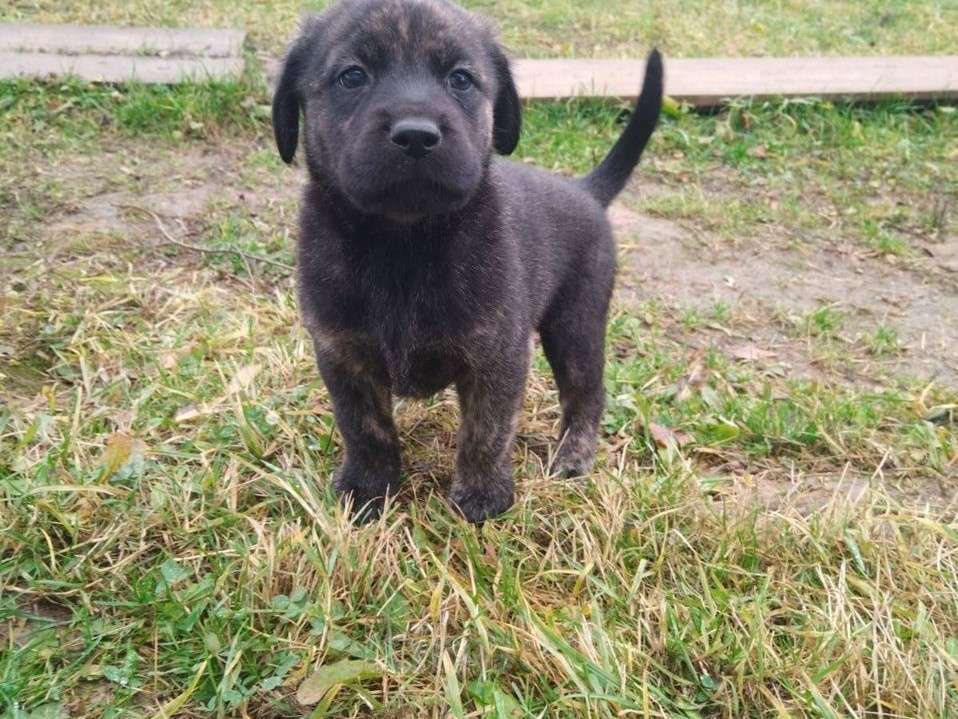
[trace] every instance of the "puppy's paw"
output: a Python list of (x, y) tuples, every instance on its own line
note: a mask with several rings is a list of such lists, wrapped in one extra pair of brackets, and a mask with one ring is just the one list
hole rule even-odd
[(594, 465), (596, 440), (592, 437), (574, 436), (568, 436), (561, 442), (552, 465), (552, 471), (560, 477), (567, 479), (584, 477), (590, 473)]
[(553, 465), (553, 472), (559, 477), (563, 479), (570, 479), (583, 478), (590, 474), (594, 464), (594, 459), (572, 458), (563, 458), (559, 457)]
[(511, 480), (477, 486), (455, 481), (452, 486), (449, 493), (449, 503), (470, 523), (477, 524), (501, 515), (511, 507), (514, 501), (513, 484)]
[(346, 463), (337, 471), (333, 479), (333, 485), (342, 502), (350, 507), (353, 520), (356, 524), (365, 524), (378, 519), (384, 509), (386, 497), (394, 493), (398, 484), (398, 478), (386, 477), (374, 478), (367, 472)]

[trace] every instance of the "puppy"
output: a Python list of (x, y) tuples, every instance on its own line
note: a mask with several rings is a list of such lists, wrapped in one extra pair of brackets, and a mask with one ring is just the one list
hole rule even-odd
[(290, 164), (296, 151), (303, 116), (303, 146), (309, 179), (302, 198), (298, 252), (298, 292), (302, 318), (313, 340), (319, 370), (331, 396), (345, 447), (345, 459), (333, 478), (335, 489), (365, 518), (376, 515), (401, 480), (400, 445), (392, 414), (392, 396), (426, 397), (455, 384), (461, 409), (456, 464), (449, 500), (468, 521), (479, 522), (503, 513), (513, 502), (511, 452), (529, 367), (532, 335), (537, 330), (561, 394), (562, 429), (553, 469), (563, 476), (586, 475), (592, 467), (603, 406), (604, 337), (615, 266), (613, 235), (604, 211), (626, 183), (656, 125), (662, 99), (662, 62), (656, 50), (649, 56), (641, 96), (626, 129), (603, 162), (587, 178), (569, 179), (493, 157), (512, 153), (520, 139), (521, 107), (508, 61), (487, 22), (445, 0), (351, 0), (308, 20), (288, 52), (271, 108), (280, 157)]

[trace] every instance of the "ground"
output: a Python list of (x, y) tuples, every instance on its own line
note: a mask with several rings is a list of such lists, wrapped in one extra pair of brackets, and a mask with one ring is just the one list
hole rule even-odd
[[(192, 716), (423, 716), (948, 717), (958, 712), (958, 588), (954, 481), (958, 478), (958, 234), (958, 113), (949, 105), (848, 107), (814, 101), (738, 104), (712, 115), (680, 110), (665, 118), (632, 185), (611, 211), (620, 247), (619, 279), (608, 342), (607, 408), (597, 470), (586, 482), (562, 482), (546, 473), (559, 420), (557, 396), (541, 352), (537, 354), (515, 456), (519, 502), (507, 515), (476, 530), (456, 519), (442, 501), (453, 465), (455, 394), (397, 405), (409, 481), (393, 509), (375, 526), (354, 529), (336, 506), (327, 482), (340, 454), (338, 434), (296, 313), (290, 268), (301, 169), (282, 166), (271, 147), (266, 89), (255, 72), (238, 84), (161, 89), (0, 83), (0, 207), (0, 713), (5, 717)], [(680, 54), (807, 52), (940, 51), (956, 44), (956, 10), (950, 3), (801, 3), (702, 5), (702, 23), (666, 4), (591, 15), (569, 2), (482, 3), (504, 21), (506, 38), (526, 54), (625, 54), (637, 32)], [(254, 58), (277, 50), (296, 12), (290, 4), (197, 3), (61, 4), (37, 2), (2, 10), (6, 18), (249, 24)], [(571, 174), (589, 168), (622, 127), (616, 104), (575, 102), (530, 105), (517, 158)]]

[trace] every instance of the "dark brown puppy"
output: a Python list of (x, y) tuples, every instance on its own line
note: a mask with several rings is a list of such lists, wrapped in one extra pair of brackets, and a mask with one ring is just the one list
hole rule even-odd
[(510, 455), (529, 365), (531, 337), (537, 329), (560, 390), (564, 421), (554, 468), (565, 476), (583, 475), (591, 469), (603, 405), (604, 334), (614, 272), (614, 244), (604, 210), (625, 184), (658, 120), (662, 93), (662, 67), (658, 52), (651, 53), (637, 110), (609, 156), (589, 177), (573, 180), (493, 158), (493, 153), (510, 154), (519, 141), (521, 107), (506, 58), (486, 22), (444, 0), (356, 0), (339, 4), (307, 22), (289, 52), (273, 103), (274, 132), (282, 159), (291, 163), (298, 143), (300, 114), (309, 180), (302, 200), (298, 259), (300, 311), (314, 341), (319, 369), (332, 397), (337, 421), (346, 445), (345, 459), (334, 480), (337, 490), (366, 516), (376, 513), (400, 482), (400, 449), (392, 411), (392, 395), (425, 397), (455, 383), (462, 416), (450, 501), (469, 521), (478, 522), (505, 512), (514, 501)]

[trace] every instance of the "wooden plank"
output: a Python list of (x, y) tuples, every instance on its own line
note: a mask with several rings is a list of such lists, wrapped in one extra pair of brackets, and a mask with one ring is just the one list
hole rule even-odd
[[(898, 96), (916, 99), (958, 99), (958, 56), (908, 57), (886, 57), (751, 58), (667, 59), (665, 65), (666, 93), (676, 99), (700, 106), (717, 105), (730, 98), (741, 97), (765, 98), (811, 96), (834, 99), (875, 99)], [(577, 96), (634, 99), (638, 94), (644, 73), (644, 60), (516, 60), (514, 70), (521, 96), (532, 99), (556, 99)]]
[(53, 53), (73, 55), (109, 55), (198, 56), (214, 58), (241, 56), (245, 35), (243, 31), (228, 29), (174, 28), (56, 25), (16, 23), (0, 23), (0, 53), (20, 52)]
[[(750, 97), (758, 99), (812, 96), (840, 100), (848, 99), (869, 100), (899, 96), (915, 99), (958, 99), (958, 56), (921, 57), (893, 56), (888, 57), (828, 58), (747, 58), (665, 59), (666, 92), (675, 99), (698, 106), (715, 106), (731, 98)], [(645, 67), (644, 60), (519, 59), (512, 62), (519, 94), (526, 99), (560, 99), (572, 97), (611, 97), (634, 100), (640, 89)], [(266, 63), (267, 77), (271, 88), (277, 79), (282, 63), (274, 60)]]
[(117, 83), (129, 81), (136, 81), (144, 83), (173, 84), (187, 80), (196, 81), (233, 78), (242, 74), (245, 60), (237, 57), (204, 58), (91, 55), (63, 55), (47, 53), (18, 53), (0, 52), (0, 78), (30, 77), (37, 78), (75, 76), (88, 81)]
[[(238, 75), (244, 66), (240, 57), (245, 33), (236, 30), (208, 29), (123, 28), (104, 26), (77, 26), (0, 23), (0, 77), (39, 77), (73, 75), (92, 81), (120, 82), (133, 79), (143, 82), (170, 83), (185, 79), (219, 78)], [(891, 96), (902, 96), (918, 99), (958, 99), (958, 56), (904, 57), (666, 59), (666, 92), (676, 99), (700, 106), (715, 105), (735, 96), (755, 98), (813, 96), (838, 99), (874, 99)], [(645, 70), (643, 60), (550, 60), (516, 60), (514, 70), (521, 96), (531, 99), (555, 99), (577, 96), (635, 98)], [(267, 68), (275, 76), (275, 62)]]

